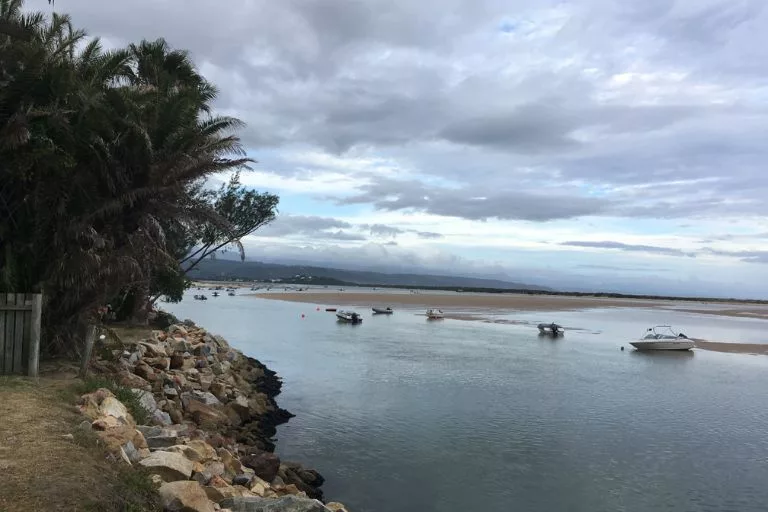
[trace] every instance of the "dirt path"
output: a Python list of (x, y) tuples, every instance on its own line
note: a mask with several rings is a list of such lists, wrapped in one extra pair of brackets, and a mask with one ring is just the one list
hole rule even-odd
[(107, 460), (92, 438), (76, 426), (85, 419), (75, 410), (75, 368), (70, 365), (47, 365), (42, 368), (41, 377), (37, 383), (23, 378), (0, 377), (0, 512), (53, 511), (71, 511), (142, 510), (130, 506), (115, 494), (124, 490), (120, 475), (123, 470)]

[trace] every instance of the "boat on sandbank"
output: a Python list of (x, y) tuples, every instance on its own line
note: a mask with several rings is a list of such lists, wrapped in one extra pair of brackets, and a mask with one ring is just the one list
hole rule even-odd
[(658, 325), (647, 330), (644, 336), (640, 339), (629, 344), (641, 351), (656, 350), (684, 351), (694, 349), (695, 343), (684, 334), (673, 330), (671, 326), (667, 325)]

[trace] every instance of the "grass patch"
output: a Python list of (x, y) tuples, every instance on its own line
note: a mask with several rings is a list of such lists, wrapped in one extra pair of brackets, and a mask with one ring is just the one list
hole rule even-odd
[[(0, 376), (0, 388), (11, 389), (20, 389), (31, 386), (35, 382), (28, 378), (15, 376)], [(0, 512), (4, 512), (1, 510), (0, 508)]]
[(101, 388), (105, 388), (111, 391), (119, 401), (123, 403), (133, 417), (137, 424), (144, 425), (148, 423), (150, 419), (150, 413), (144, 408), (139, 399), (138, 395), (134, 393), (132, 389), (121, 385), (110, 379), (102, 377), (88, 377), (76, 388), (79, 394), (91, 393)]
[(102, 512), (106, 511), (125, 512), (161, 512), (162, 509), (157, 491), (150, 479), (150, 475), (145, 469), (121, 465), (114, 468), (115, 472), (110, 477), (111, 484), (106, 492), (100, 492), (98, 498), (86, 504), (84, 508), (85, 512)]

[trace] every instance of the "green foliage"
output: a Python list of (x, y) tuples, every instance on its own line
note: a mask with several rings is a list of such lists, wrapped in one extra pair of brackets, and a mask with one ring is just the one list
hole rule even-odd
[(83, 394), (90, 393), (102, 388), (107, 389), (112, 392), (119, 401), (123, 403), (138, 425), (146, 425), (150, 419), (150, 413), (144, 408), (139, 399), (132, 389), (121, 385), (117, 383), (113, 380), (102, 377), (88, 377), (77, 388), (78, 394)]
[[(164, 40), (143, 41), (120, 50), (105, 51), (97, 39), (87, 40), (84, 32), (73, 27), (70, 17), (56, 14), (50, 16), (22, 11), (22, 0), (0, 0), (0, 220), (0, 291), (45, 292), (43, 348), (49, 352), (69, 351), (81, 325), (95, 321), (97, 309), (116, 297), (129, 298), (133, 311), (144, 309), (149, 293), (163, 293), (178, 299), (186, 286), (184, 271), (195, 262), (187, 257), (196, 252), (195, 259), (227, 246), (239, 246), (239, 239), (274, 218), (278, 197), (241, 188), (236, 174), (250, 163), (234, 131), (243, 124), (236, 119), (214, 115), (211, 106), (217, 90), (199, 74), (186, 52), (172, 49)], [(227, 171), (236, 177), (221, 190), (211, 193), (204, 187), (210, 177)]]

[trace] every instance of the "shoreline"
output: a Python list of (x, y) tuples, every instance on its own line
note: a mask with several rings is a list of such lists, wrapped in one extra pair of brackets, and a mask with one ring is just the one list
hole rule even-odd
[[(187, 320), (182, 322), (168, 313), (158, 312), (154, 321), (167, 327), (157, 330), (147, 327), (129, 338), (117, 333), (117, 326), (88, 364), (92, 374), (116, 383), (115, 393), (102, 387), (82, 396), (78, 402), (80, 411), (88, 420), (88, 428), (102, 439), (116, 460), (147, 469), (157, 486), (164, 506), (168, 509), (192, 499), (201, 505), (193, 510), (213, 511), (216, 506), (225, 509), (254, 506), (278, 507), (291, 504), (329, 512), (347, 512), (345, 505), (334, 502), (321, 507), (316, 500), (325, 501), (322, 486), (325, 480), (317, 471), (299, 463), (282, 460), (275, 450), (276, 427), (295, 416), (276, 404), (282, 385), (281, 378), (261, 362), (230, 346), (226, 340)], [(134, 407), (135, 419), (126, 409), (126, 405)]]
[[(363, 292), (298, 292), (254, 293), (247, 296), (263, 299), (315, 304), (321, 307), (349, 306), (368, 307), (375, 305), (383, 306), (456, 308), (463, 310), (455, 313), (446, 312), (445, 318), (454, 320), (516, 325), (534, 325), (526, 321), (490, 318), (482, 313), (522, 311), (572, 311), (607, 308), (646, 308), (736, 318), (768, 319), (768, 307), (751, 304), (734, 304), (734, 309), (695, 309), (686, 304), (668, 300), (642, 299), (626, 299), (595, 297), (581, 297), (510, 294), (506, 295), (474, 294), (420, 293), (416, 294)], [(697, 349), (715, 352), (751, 355), (768, 355), (768, 344), (729, 342), (713, 340), (695, 339)]]

